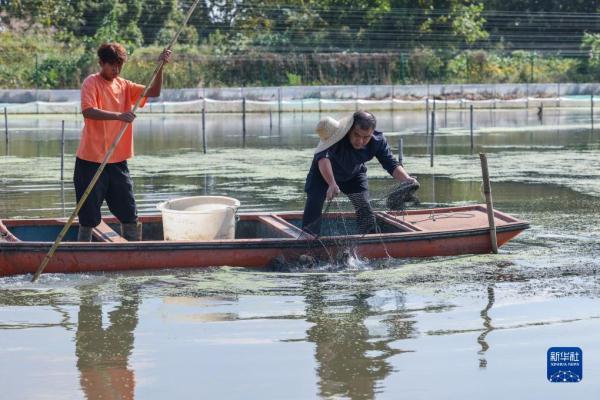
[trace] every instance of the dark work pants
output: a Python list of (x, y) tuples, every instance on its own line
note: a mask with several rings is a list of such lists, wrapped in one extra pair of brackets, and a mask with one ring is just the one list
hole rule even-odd
[[(133, 184), (126, 161), (107, 164), (90, 194), (83, 205), (78, 214), (80, 226), (94, 227), (101, 223), (101, 207), (105, 199), (111, 213), (122, 223), (137, 223), (137, 211), (133, 191)], [(74, 183), (77, 202), (79, 202), (97, 170), (101, 164), (76, 158), (74, 174)]]
[[(349, 197), (355, 209), (357, 217), (357, 225), (361, 234), (370, 233), (375, 230), (375, 218), (369, 202), (368, 190), (368, 186), (366, 174), (360, 174), (348, 181), (337, 183), (341, 191)], [(320, 234), (322, 218), (322, 211), (325, 200), (328, 186), (320, 174), (312, 178), (310, 186), (306, 188), (307, 198), (303, 214), (302, 229), (316, 235)]]

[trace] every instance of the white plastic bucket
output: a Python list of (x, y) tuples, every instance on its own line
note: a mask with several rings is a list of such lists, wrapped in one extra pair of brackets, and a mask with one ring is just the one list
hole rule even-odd
[(220, 196), (195, 196), (170, 200), (162, 203), (156, 207), (162, 212), (164, 239), (168, 241), (197, 241), (227, 239), (235, 239), (235, 226), (236, 220), (235, 215), (240, 203), (237, 199)]

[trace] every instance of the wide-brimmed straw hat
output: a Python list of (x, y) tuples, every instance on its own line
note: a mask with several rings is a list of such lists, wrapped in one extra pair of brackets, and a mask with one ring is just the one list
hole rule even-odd
[(346, 135), (353, 125), (354, 119), (352, 115), (336, 120), (331, 117), (326, 117), (320, 120), (316, 127), (315, 131), (319, 135), (320, 141), (314, 151), (315, 154), (320, 152), (330, 147), (341, 140)]

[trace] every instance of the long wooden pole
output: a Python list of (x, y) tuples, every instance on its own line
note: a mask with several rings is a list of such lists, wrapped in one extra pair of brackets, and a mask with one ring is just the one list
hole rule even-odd
[(498, 253), (498, 249), (495, 222), (490, 180), (486, 154), (484, 153), (479, 154), (480, 158), (482, 171), (484, 193), (486, 200), (486, 204), (490, 234), (492, 252), (496, 254)]
[[(36, 282), (43, 271), (51, 259), (62, 240), (72, 224), (76, 216), (97, 182), (107, 163), (114, 151), (117, 145), (127, 129), (128, 124), (124, 123), (120, 131), (112, 143), (101, 164), (92, 179), (73, 212), (52, 246), (44, 258), (33, 277), (31, 282)], [(153, 73), (149, 82), (145, 88), (142, 95), (136, 102), (132, 110), (134, 114), (143, 98), (146, 97), (147, 93), (164, 64), (164, 60), (160, 60)], [(184, 21), (179, 29), (166, 48), (169, 51), (177, 40), (200, 0), (196, 0), (193, 5), (189, 9)]]

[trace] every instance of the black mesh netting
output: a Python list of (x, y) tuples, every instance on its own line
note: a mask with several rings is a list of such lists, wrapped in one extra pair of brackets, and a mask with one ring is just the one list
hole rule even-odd
[(412, 182), (404, 182), (400, 184), (394, 189), (389, 193), (386, 199), (386, 206), (389, 210), (400, 211), (404, 210), (410, 205), (415, 205), (419, 204), (419, 200), (416, 193), (420, 186), (418, 182), (410, 181)]

